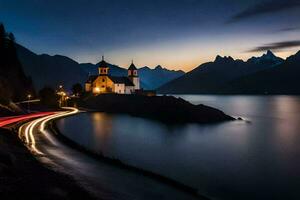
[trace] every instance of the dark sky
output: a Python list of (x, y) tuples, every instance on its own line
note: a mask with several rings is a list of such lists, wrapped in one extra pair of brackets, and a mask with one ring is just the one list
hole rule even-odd
[(79, 62), (98, 62), (103, 53), (109, 62), (125, 66), (127, 66), (133, 58), (138, 66), (146, 65), (153, 67), (158, 64), (174, 69), (190, 70), (201, 63), (212, 60), (217, 54), (224, 55), (230, 55), (236, 58), (246, 59), (252, 55), (259, 55), (267, 49), (271, 48), (280, 56), (285, 57), (295, 53), (300, 47), (300, 0), (180, 0), (62, 0), (0, 0), (0, 20), (4, 23), (8, 30), (14, 32), (18, 42), (37, 53), (60, 54), (68, 56)]

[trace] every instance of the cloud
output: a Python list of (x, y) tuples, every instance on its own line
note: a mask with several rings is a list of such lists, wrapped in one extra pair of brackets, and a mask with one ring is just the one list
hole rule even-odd
[(228, 22), (231, 23), (237, 22), (251, 17), (268, 14), (271, 13), (286, 11), (286, 10), (293, 9), (297, 7), (300, 7), (300, 1), (298, 0), (269, 0), (255, 5), (246, 9), (239, 13), (233, 16)]
[(278, 30), (278, 32), (287, 32), (296, 31), (300, 30), (300, 26), (298, 27), (289, 27), (283, 28)]
[(256, 47), (246, 52), (264, 52), (268, 50), (272, 50), (274, 51), (289, 48), (296, 47), (300, 47), (300, 40), (295, 40), (291, 41), (287, 41), (272, 43), (261, 46)]

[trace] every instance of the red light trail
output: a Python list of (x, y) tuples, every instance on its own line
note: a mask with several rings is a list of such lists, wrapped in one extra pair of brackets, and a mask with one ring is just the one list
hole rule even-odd
[(25, 120), (31, 119), (34, 118), (41, 117), (54, 114), (57, 112), (37, 112), (39, 113), (34, 113), (30, 114), (22, 115), (17, 116), (5, 117), (0, 118), (0, 127), (2, 127), (18, 122)]

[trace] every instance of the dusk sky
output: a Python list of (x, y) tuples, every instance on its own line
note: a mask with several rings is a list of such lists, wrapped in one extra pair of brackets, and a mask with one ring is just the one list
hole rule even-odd
[(268, 49), (274, 50), (277, 55), (284, 58), (294, 53), (300, 49), (300, 0), (210, 0), (83, 0), (0, 0), (0, 21), (4, 23), (8, 31), (13, 32), (18, 42), (38, 54), (45, 53), (52, 55), (59, 54), (67, 56), (81, 63), (86, 62), (98, 63), (103, 53), (108, 62), (123, 66), (128, 66), (133, 58), (137, 66), (145, 66), (154, 67), (159, 64), (170, 69), (181, 69), (187, 72), (204, 62), (213, 60), (217, 54), (236, 58), (247, 59), (253, 55), (258, 56)]

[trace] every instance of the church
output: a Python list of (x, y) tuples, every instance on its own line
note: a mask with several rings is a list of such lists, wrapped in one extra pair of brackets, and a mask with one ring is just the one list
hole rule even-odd
[(128, 94), (132, 94), (136, 93), (136, 91), (140, 90), (140, 82), (138, 74), (138, 70), (132, 62), (128, 69), (128, 76), (118, 77), (120, 76), (113, 76), (109, 75), (109, 69), (108, 64), (104, 61), (104, 57), (102, 57), (102, 61), (100, 63), (98, 68), (99, 74), (97, 75), (93, 75), (89, 76), (89, 77), (85, 84), (85, 91), (93, 93), (94, 95), (107, 93)]

